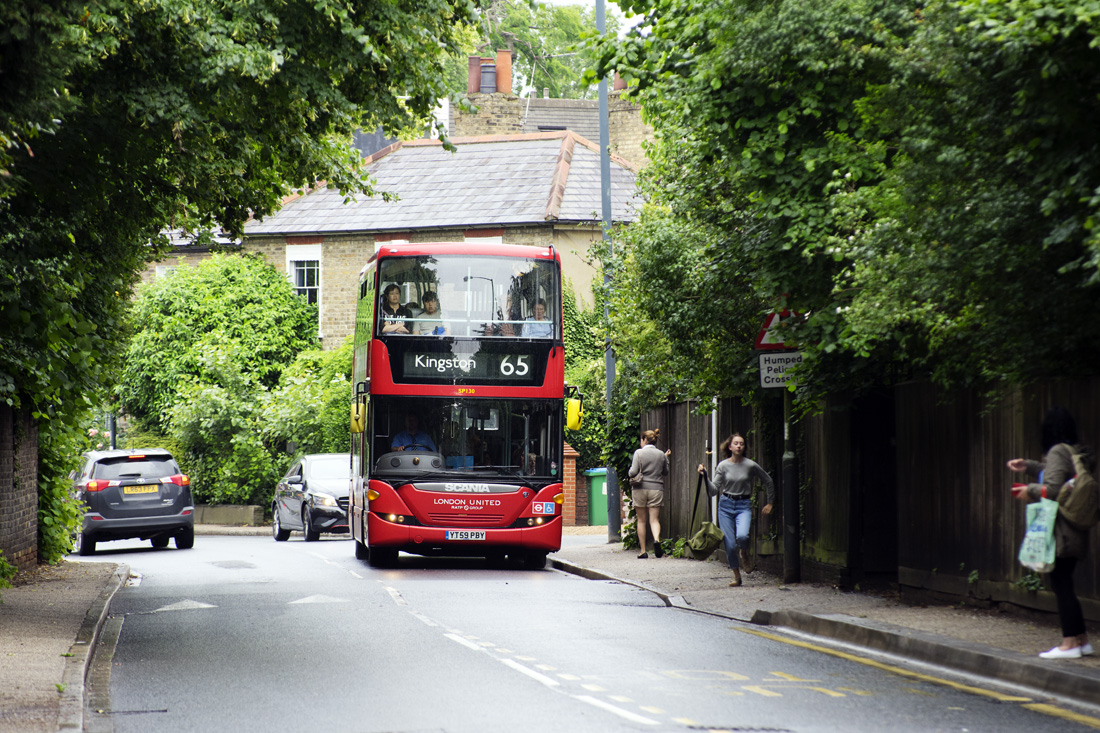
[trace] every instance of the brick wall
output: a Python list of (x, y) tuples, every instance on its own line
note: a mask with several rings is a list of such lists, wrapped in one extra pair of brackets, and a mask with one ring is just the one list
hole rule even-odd
[(504, 134), (515, 134), (523, 132), (524, 100), (512, 94), (498, 93), (489, 94), (475, 93), (467, 95), (472, 104), (478, 107), (477, 114), (455, 114), (453, 137), (463, 137)]
[(562, 510), (564, 526), (588, 525), (587, 488), (587, 483), (583, 474), (578, 476), (577, 465), (578, 452), (567, 443), (564, 447), (563, 486), (564, 501)]
[(608, 125), (610, 152), (627, 160), (638, 170), (645, 166), (647, 161), (642, 145), (643, 141), (652, 141), (654, 137), (653, 128), (643, 121), (639, 107), (621, 98), (621, 92), (616, 92), (609, 95)]
[(24, 571), (37, 565), (37, 469), (38, 451), (37, 426), (28, 412), (17, 412), (5, 405), (0, 405), (0, 548), (7, 561)]

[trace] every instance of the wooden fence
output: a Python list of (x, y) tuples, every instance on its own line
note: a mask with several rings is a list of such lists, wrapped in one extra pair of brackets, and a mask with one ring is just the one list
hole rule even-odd
[[(925, 594), (982, 603), (1008, 602), (1043, 610), (1054, 610), (1053, 596), (1020, 585), (1027, 572), (1015, 560), (1024, 527), (1024, 505), (1012, 498), (1009, 489), (1016, 477), (1004, 466), (1010, 457), (1040, 457), (1039, 427), (1045, 410), (1056, 403), (1067, 407), (1076, 415), (1081, 441), (1100, 450), (1100, 378), (1052, 381), (1006, 394), (991, 408), (975, 392), (944, 393), (927, 383), (913, 383), (856, 399), (836, 395), (817, 416), (802, 420), (794, 429), (799, 480), (802, 579), (832, 582), (847, 586), (878, 581), (896, 582), (905, 594)], [(719, 439), (733, 430), (749, 434), (749, 455), (771, 473), (781, 498), (782, 413), (778, 400), (755, 413), (732, 399), (718, 402), (716, 416), (699, 414), (698, 403), (669, 404), (641, 415), (643, 429), (661, 428), (661, 448), (672, 448), (671, 473), (661, 519), (665, 537), (689, 537), (697, 464), (703, 460), (715, 419)], [(1100, 548), (1093, 537), (1093, 552), (1078, 566), (1077, 589), (1089, 618), (1100, 621), (1100, 564), (1094, 558)], [(781, 568), (780, 501), (772, 521), (756, 522), (755, 547), (764, 568)]]

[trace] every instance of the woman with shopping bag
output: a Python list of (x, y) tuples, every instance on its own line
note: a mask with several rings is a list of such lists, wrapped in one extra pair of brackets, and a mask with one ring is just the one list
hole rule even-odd
[(757, 481), (764, 485), (767, 496), (767, 503), (761, 510), (764, 516), (771, 514), (775, 496), (774, 484), (770, 476), (757, 464), (744, 455), (747, 445), (744, 437), (738, 433), (734, 433), (721, 444), (721, 450), (727, 457), (717, 465), (713, 481), (708, 477), (704, 464), (699, 464), (698, 471), (705, 479), (709, 496), (720, 496), (718, 503), (718, 523), (724, 535), (724, 546), (729, 566), (733, 572), (732, 588), (742, 585), (741, 568), (745, 568), (746, 573), (752, 572), (752, 562), (749, 554), (752, 513), (751, 501)]
[[(1007, 467), (1014, 472), (1026, 472), (1039, 477), (1035, 483), (1013, 485), (1013, 495), (1027, 503), (1064, 498), (1063, 488), (1075, 475), (1074, 454), (1084, 458), (1090, 471), (1095, 471), (1091, 450), (1078, 443), (1076, 424), (1068, 410), (1056, 406), (1047, 411), (1041, 426), (1041, 445), (1044, 455), (1043, 462), (1018, 458), (1007, 461)], [(1046, 659), (1078, 658), (1093, 654), (1093, 646), (1089, 643), (1081, 606), (1074, 590), (1073, 575), (1079, 559), (1085, 556), (1089, 531), (1075, 527), (1056, 512), (1053, 526), (1054, 561), (1048, 577), (1055, 596), (1063, 634), (1062, 644), (1038, 655)], [(1041, 513), (1032, 511), (1028, 513), (1032, 524), (1042, 522)], [(1029, 540), (1025, 537), (1025, 546), (1020, 550), (1022, 559)]]

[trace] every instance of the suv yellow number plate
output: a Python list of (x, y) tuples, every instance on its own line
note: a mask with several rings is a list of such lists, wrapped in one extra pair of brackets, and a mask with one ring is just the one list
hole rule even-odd
[(125, 494), (142, 494), (155, 493), (159, 492), (159, 485), (139, 485), (137, 486), (127, 486), (122, 489)]

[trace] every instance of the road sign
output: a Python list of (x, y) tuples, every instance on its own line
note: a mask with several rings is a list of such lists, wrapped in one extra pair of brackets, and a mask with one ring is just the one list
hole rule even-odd
[(787, 370), (803, 361), (803, 352), (793, 351), (779, 353), (765, 353), (759, 355), (760, 387), (765, 388), (785, 388), (790, 380)]
[(768, 315), (763, 326), (760, 330), (755, 343), (755, 349), (760, 350), (784, 350), (788, 348), (784, 342), (783, 330), (777, 327), (784, 321), (791, 317), (791, 311), (785, 309), (777, 313), (772, 313)]

